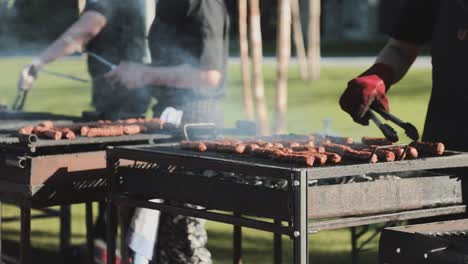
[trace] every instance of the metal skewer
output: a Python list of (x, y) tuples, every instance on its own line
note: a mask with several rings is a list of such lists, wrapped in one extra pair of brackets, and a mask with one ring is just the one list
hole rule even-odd
[(100, 56), (93, 52), (85, 51), (82, 53), (87, 54), (95, 59), (101, 63), (108, 67), (112, 70), (113, 70), (118, 66)]
[(71, 75), (58, 72), (42, 69), (39, 71), (53, 76), (54, 76), (67, 79), (84, 83), (89, 83), (90, 81), (86, 79), (84, 79)]

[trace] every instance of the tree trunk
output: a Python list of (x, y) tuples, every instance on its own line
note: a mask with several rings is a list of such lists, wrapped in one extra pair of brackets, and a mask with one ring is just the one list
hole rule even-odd
[(287, 127), (286, 122), (287, 102), (288, 92), (287, 94), (288, 82), (288, 69), (291, 53), (291, 9), (290, 0), (279, 0), (278, 5), (277, 50), (277, 69), (276, 92), (276, 101), (275, 124), (275, 133), (280, 134), (286, 133)]
[(320, 24), (321, 8), (321, 4), (320, 0), (309, 0), (309, 15), (308, 38), (308, 48), (309, 72), (311, 80), (317, 80), (320, 76), (320, 59), (321, 55), (320, 48)]
[(309, 79), (309, 76), (307, 62), (307, 56), (305, 47), (301, 21), (300, 9), (299, 4), (299, 0), (290, 0), (293, 26), (293, 33), (296, 50), (299, 67), (301, 78), (305, 80)]
[(78, 0), (78, 5), (79, 13), (80, 15), (83, 11), (85, 7), (86, 1), (87, 0)]
[(259, 129), (259, 134), (264, 135), (269, 135), (268, 120), (268, 116), (266, 104), (265, 99), (264, 84), (263, 73), (263, 63), (262, 40), (260, 13), (260, 9), (259, 0), (250, 0), (250, 11), (251, 39), (252, 55), (253, 77), (255, 100), (257, 111), (257, 117)]
[(250, 58), (249, 56), (247, 20), (247, 10), (248, 12), (247, 4), (247, 0), (238, 0), (239, 18), (239, 33), (240, 49), (241, 67), (243, 82), (243, 92), (245, 113), (247, 120), (254, 120), (254, 114), (252, 93), (251, 86)]

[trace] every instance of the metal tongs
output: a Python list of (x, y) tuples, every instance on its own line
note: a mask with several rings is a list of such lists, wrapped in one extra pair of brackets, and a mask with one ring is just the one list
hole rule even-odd
[(404, 129), (405, 133), (408, 137), (414, 141), (417, 141), (419, 138), (419, 133), (416, 127), (409, 122), (405, 122), (400, 119), (394, 115), (384, 110), (384, 109), (377, 108), (375, 109), (369, 109), (368, 113), (369, 113), (371, 119), (379, 128), (382, 132), (386, 138), (392, 142), (397, 142), (399, 139), (397, 133), (390, 125), (382, 123), (376, 116), (375, 112), (379, 113), (384, 119), (389, 121)]
[(12, 107), (12, 110), (15, 111), (22, 111), (24, 107), (28, 95), (28, 91), (26, 90), (22, 91), (18, 90), (14, 103)]

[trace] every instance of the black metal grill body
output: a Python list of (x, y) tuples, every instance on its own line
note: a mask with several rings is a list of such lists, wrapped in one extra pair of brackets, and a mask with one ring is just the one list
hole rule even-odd
[[(20, 141), (16, 135), (16, 131), (20, 128), (29, 125), (34, 125), (45, 120), (54, 120), (54, 124), (67, 125), (80, 120), (75, 118), (38, 113), (22, 113), (0, 112), (0, 203), (16, 204), (20, 207), (21, 217), (20, 263), (32, 263), (30, 257), (31, 208), (43, 208), (55, 205), (60, 205), (60, 247), (62, 252), (70, 246), (71, 226), (70, 204), (86, 203), (86, 221), (88, 233), (87, 239), (88, 249), (93, 249), (92, 224), (92, 202), (101, 201), (106, 197), (108, 185), (106, 170), (105, 147), (110, 146), (149, 144), (156, 144), (160, 142), (171, 141), (173, 136), (166, 131), (156, 134), (148, 134), (107, 138), (85, 138), (79, 137), (75, 140), (55, 140), (40, 139), (36, 142)], [(53, 215), (48, 211), (47, 215)], [(54, 211), (53, 216), (58, 214)], [(89, 255), (93, 255), (91, 250)]]
[[(306, 168), (243, 156), (214, 153), (200, 153), (180, 150), (178, 146), (157, 146), (159, 147), (137, 148), (118, 147), (108, 150), (108, 166), (118, 170), (112, 182), (112, 194), (111, 199), (117, 205), (147, 207), (177, 214), (193, 216), (243, 226), (290, 236), (294, 242), (294, 263), (308, 263), (307, 234), (311, 234), (324, 230), (443, 215), (464, 213), (466, 209), (462, 196), (462, 185), (458, 179), (447, 175), (419, 171), (433, 169), (464, 167), (468, 166), (468, 154), (452, 152), (448, 152), (442, 157), (374, 164), (346, 164), (330, 167)], [(206, 177), (207, 170), (236, 175), (242, 178), (259, 177), (264, 180), (282, 180), (288, 182), (284, 188), (271, 188), (217, 179), (216, 177)], [(329, 184), (339, 179), (345, 179), (349, 176), (368, 174), (384, 175), (409, 171), (418, 171), (415, 177), (348, 184)], [(150, 198), (159, 198), (180, 203), (188, 203), (204, 206), (206, 210), (201, 211), (169, 204), (161, 204), (146, 202)], [(147, 167), (114, 166), (120, 162), (129, 160), (152, 164)], [(271, 220), (260, 220), (246, 216), (264, 217)], [(213, 210), (218, 210), (228, 212), (224, 214)]]
[(383, 231), (380, 242), (379, 259), (382, 264), (406, 263), (423, 264), (421, 263), (440, 264), (465, 264), (468, 260), (468, 220), (453, 221), (407, 226), (392, 228), (388, 228)]

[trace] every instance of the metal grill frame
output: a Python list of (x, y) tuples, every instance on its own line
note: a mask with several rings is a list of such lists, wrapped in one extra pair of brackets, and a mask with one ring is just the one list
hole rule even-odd
[[(239, 226), (247, 227), (275, 233), (276, 250), (275, 257), (280, 258), (281, 254), (277, 250), (281, 248), (279, 236), (288, 235), (293, 239), (294, 257), (294, 263), (299, 264), (308, 263), (308, 235), (324, 230), (358, 226), (391, 221), (397, 221), (443, 215), (466, 213), (466, 206), (461, 197), (461, 183), (453, 184), (454, 191), (458, 192), (454, 200), (438, 207), (430, 208), (420, 205), (415, 205), (413, 209), (404, 207), (399, 210), (382, 210), (371, 213), (361, 212), (353, 216), (345, 215), (341, 218), (336, 214), (333, 219), (309, 222), (308, 210), (316, 206), (310, 198), (309, 193), (314, 192), (316, 187), (309, 187), (308, 183), (315, 180), (331, 179), (362, 174), (376, 173), (380, 174), (387, 173), (436, 169), (468, 167), (468, 154), (457, 152), (447, 152), (446, 156), (375, 164), (352, 164), (329, 167), (307, 168), (274, 163), (269, 161), (215, 153), (199, 153), (179, 150), (174, 146), (159, 146), (155, 148), (129, 147), (116, 147), (107, 149), (107, 158), (109, 174), (114, 176), (110, 182), (109, 205), (109, 217), (115, 213), (113, 206), (135, 206), (155, 209), (170, 213), (198, 217)], [(288, 180), (287, 197), (291, 203), (288, 212), (287, 224), (283, 226), (284, 220), (282, 215), (270, 217), (268, 221), (243, 217), (242, 212), (230, 211), (226, 214), (208, 210), (203, 211), (163, 204), (147, 202), (148, 196), (139, 197), (126, 193), (126, 187), (127, 179), (142, 172), (137, 169), (124, 168), (118, 165), (123, 160), (127, 160), (176, 166), (189, 170), (195, 170), (206, 169), (230, 172), (243, 175), (264, 176)], [(110, 236), (108, 242), (110, 263), (114, 263), (112, 254), (115, 244), (112, 238), (115, 234), (115, 223), (110, 223), (108, 232)], [(245, 191), (238, 194), (237, 198), (250, 195)], [(143, 181), (140, 186), (147, 186), (151, 181)], [(452, 182), (458, 180), (447, 177), (443, 179)], [(424, 192), (424, 186), (420, 186), (418, 190)], [(362, 187), (361, 183), (356, 183), (356, 188)], [(432, 175), (428, 175), (428, 179), (437, 178)], [(275, 263), (280, 263), (279, 259), (275, 259)], [(429, 198), (425, 202), (432, 202)], [(208, 208), (212, 209), (224, 209), (222, 208)], [(179, 181), (179, 185), (185, 184)], [(249, 198), (255, 199), (255, 195)], [(239, 251), (239, 247), (234, 250)]]

